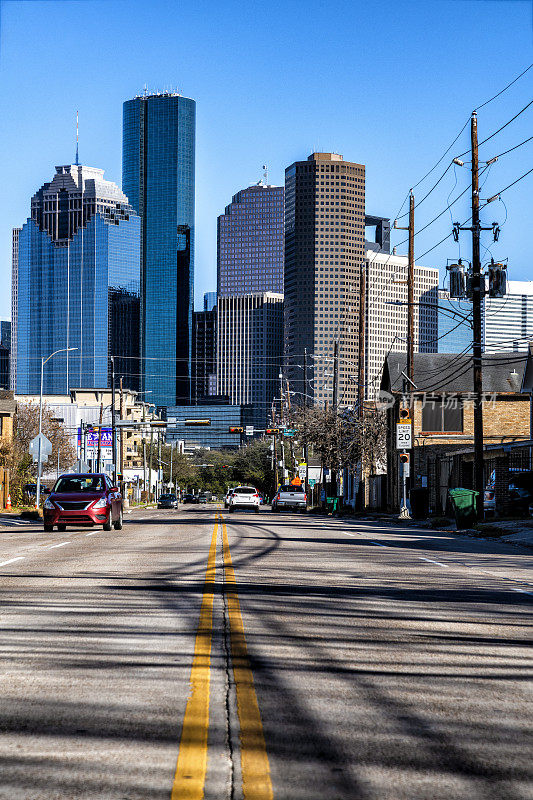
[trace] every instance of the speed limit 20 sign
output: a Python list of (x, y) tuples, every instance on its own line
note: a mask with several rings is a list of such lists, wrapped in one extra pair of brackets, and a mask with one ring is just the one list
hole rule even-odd
[(412, 443), (411, 421), (404, 419), (402, 421), (397, 423), (396, 445), (397, 449), (411, 449)]

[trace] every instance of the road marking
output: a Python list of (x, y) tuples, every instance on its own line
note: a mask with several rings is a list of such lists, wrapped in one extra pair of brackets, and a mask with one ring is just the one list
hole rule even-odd
[(225, 580), (229, 587), (227, 597), (232, 660), (236, 689), (238, 715), (240, 724), (241, 766), (244, 797), (248, 800), (272, 800), (273, 795), (268, 758), (259, 708), (244, 633), (244, 629), (236, 587), (236, 580), (231, 558), (226, 524), (221, 516), (222, 525)]
[(438, 561), (422, 557), (417, 557), (420, 559), (418, 560), (423, 560), (427, 562), (431, 563), (444, 567), (448, 567), (449, 565)]
[(375, 545), (387, 548), (388, 546), (378, 542), (374, 541), (371, 540), (370, 543)]
[(204, 788), (207, 763), (208, 730), (209, 726), (210, 672), (210, 660), (213, 622), (213, 588), (216, 565), (216, 545), (219, 522), (215, 522), (208, 558), (200, 616), (196, 637), (194, 655), (190, 678), (191, 693), (187, 702), (180, 743), (176, 771), (170, 800), (201, 800), (204, 796)]
[(47, 549), (52, 549), (62, 547), (67, 545), (71, 543), (70, 541), (66, 541), (59, 544), (56, 544), (48, 547)]
[(16, 557), (0, 563), (0, 567), (3, 566), (13, 563), (17, 561), (22, 560), (25, 558), (23, 557)]
[(95, 535), (100, 532), (98, 531), (94, 531), (96, 532), (91, 532), (84, 535), (88, 536), (92, 536)]
[(533, 592), (530, 592), (526, 590), (520, 588), (514, 587), (512, 587), (512, 590), (518, 592), (523, 593), (528, 595), (533, 596)]

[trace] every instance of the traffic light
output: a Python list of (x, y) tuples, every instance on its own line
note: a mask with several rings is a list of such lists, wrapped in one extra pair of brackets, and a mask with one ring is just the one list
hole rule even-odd
[(229, 426), (229, 432), (232, 433), (236, 434), (237, 433), (241, 434), (244, 432), (244, 428), (242, 427)]
[(279, 428), (267, 428), (266, 430), (266, 434), (269, 435), (278, 435), (280, 431), (279, 432)]
[(410, 454), (408, 453), (401, 453), (399, 457), (400, 459), (400, 463), (405, 465), (406, 464), (408, 465), (410, 461)]
[(409, 413), (410, 413), (408, 408), (400, 408), (399, 411), (399, 420), (402, 421), (408, 421), (409, 419)]

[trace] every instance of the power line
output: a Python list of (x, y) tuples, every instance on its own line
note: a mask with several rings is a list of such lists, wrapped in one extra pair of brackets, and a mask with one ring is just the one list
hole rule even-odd
[[(504, 192), (515, 185), (526, 177), (533, 172), (533, 167), (525, 173), (510, 184), (495, 194), (492, 199), (496, 199)], [(489, 202), (488, 200), (481, 208), (485, 208)]]
[(486, 101), (480, 105), (473, 110), (477, 111), (487, 105), (500, 96), (506, 91), (533, 67), (533, 63), (532, 63), (525, 69), (506, 86), (496, 94)]

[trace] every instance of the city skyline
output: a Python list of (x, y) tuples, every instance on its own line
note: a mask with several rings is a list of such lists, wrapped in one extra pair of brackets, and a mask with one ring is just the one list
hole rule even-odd
[[(218, 37), (206, 33), (202, 15), (192, 9), (182, 10), (180, 26), (187, 22), (189, 35), (175, 51), (177, 19), (157, 0), (147, 9), (133, 1), (134, 14), (127, 18), (120, 3), (107, 3), (105, 20), (99, 20), (96, 3), (4, 3), (2, 11), (2, 99), (9, 112), (0, 131), (4, 152), (25, 153), (6, 165), (0, 198), (0, 276), (9, 279), (11, 256), (11, 230), (24, 216), (24, 203), (35, 183), (46, 180), (50, 165), (74, 160), (76, 109), (80, 110), (80, 153), (84, 163), (101, 165), (112, 180), (120, 186), (121, 102), (148, 87), (164, 89), (166, 83), (176, 83), (198, 102), (196, 282), (197, 308), (204, 292), (215, 286), (216, 218), (238, 188), (256, 182), (267, 162), (271, 183), (282, 184), (284, 167), (315, 149), (357, 153), (368, 169), (367, 200), (374, 213), (393, 218), (409, 188), (425, 174), (457, 135), (473, 107), (485, 101), (523, 70), (531, 51), (530, 21), (525, 4), (490, 3), (491, 24), (478, 32), (478, 51), (507, 53), (487, 70), (483, 60), (458, 64), (440, 60), (440, 40), (451, 34), (458, 49), (468, 44), (467, 28), (476, 24), (476, 5), (467, 2), (414, 4), (401, 10), (401, 23), (394, 5), (386, 1), (362, 20), (355, 5), (340, 4), (346, 24), (356, 17), (362, 31), (357, 52), (346, 51), (340, 63), (335, 32), (322, 30), (312, 63), (302, 66), (307, 41), (315, 41), (319, 15), (302, 22), (291, 5), (273, 16), (259, 11), (253, 22), (265, 22), (270, 35), (247, 51), (247, 70), (237, 69), (243, 42), (252, 40), (252, 20), (236, 17), (231, 27), (215, 5), (209, 8)], [(528, 184), (524, 181), (503, 197), (510, 214), (494, 257), (510, 256), (510, 279), (527, 279), (528, 261), (527, 243), (521, 234), (527, 223)], [(82, 83), (68, 65), (92, 58), (94, 43), (104, 33), (123, 60), (120, 74)], [(480, 139), (494, 131), (522, 107), (529, 84), (527, 76), (480, 113)], [(496, 163), (485, 177), (489, 197), (521, 174), (521, 149)], [(489, 158), (526, 138), (530, 118), (525, 113), (482, 149), (481, 157)], [(443, 209), (456, 178), (452, 169), (416, 213), (419, 229)], [(446, 214), (416, 238), (417, 257), (450, 232), (450, 216)], [(153, 12), (161, 21), (158, 50), (146, 48), (141, 33)], [(447, 257), (457, 257), (457, 247), (450, 239), (430, 254), (431, 264), (442, 269)], [(58, 28), (79, 30), (75, 41), (64, 39), (62, 49), (49, 48), (50, 34)], [(411, 52), (408, 69), (399, 74), (391, 52), (401, 44), (403, 52)], [(234, 77), (221, 92), (216, 69), (226, 62)], [(291, 49), (284, 46), (285, 31), (297, 25), (302, 35)], [(415, 193), (420, 200), (441, 174), (434, 171)], [(433, 83), (411, 85), (419, 72), (432, 72)], [(457, 169), (458, 193), (468, 185), (468, 170)], [(335, 87), (327, 80), (332, 68), (342, 70), (343, 80)], [(504, 207), (499, 202), (489, 208), (495, 219), (505, 219)], [(375, 42), (374, 30), (387, 24), (389, 38)], [(467, 195), (451, 209), (467, 217)], [(9, 297), (1, 297), (0, 317), (9, 318)], [(271, 54), (283, 47), (283, 67), (273, 65)], [(361, 124), (353, 126), (353, 109), (366, 108)], [(458, 153), (469, 147), (467, 130), (457, 141)], [(285, 82), (283, 73), (293, 71), (293, 81)], [(465, 87), (459, 99), (453, 86)], [(406, 237), (396, 232), (392, 245)], [(443, 14), (448, 6), (455, 14)]]

